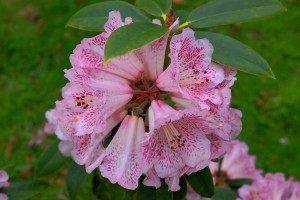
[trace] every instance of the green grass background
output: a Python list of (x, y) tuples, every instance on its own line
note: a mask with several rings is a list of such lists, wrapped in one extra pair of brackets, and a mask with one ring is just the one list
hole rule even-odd
[[(44, 149), (55, 140), (55, 137), (47, 136), (40, 145), (28, 145), (29, 141), (36, 138), (38, 132), (43, 126), (46, 121), (44, 115), (45, 111), (54, 107), (55, 101), (61, 98), (61, 89), (67, 81), (63, 76), (63, 69), (70, 68), (69, 57), (75, 47), (83, 38), (92, 36), (97, 33), (88, 33), (64, 27), (68, 19), (79, 9), (97, 1), (90, 0), (3, 0), (0, 3), (0, 161), (0, 169), (5, 168), (10, 175), (12, 181), (28, 179), (33, 177), (34, 166)], [(240, 72), (233, 88), (233, 107), (240, 109), (243, 113), (243, 130), (238, 139), (246, 141), (249, 146), (251, 154), (255, 154), (257, 158), (257, 167), (267, 172), (284, 172), (287, 177), (293, 176), (300, 181), (300, 132), (299, 128), (300, 112), (300, 1), (296, 0), (282, 0), (288, 11), (265, 20), (212, 28), (211, 31), (227, 34), (239, 40), (253, 48), (269, 61), (277, 80), (258, 77)], [(35, 199), (68, 199), (64, 178), (67, 169), (63, 168), (51, 177), (46, 179), (53, 185), (46, 191)], [(206, 1), (187, 0), (187, 4), (174, 6), (177, 8), (192, 9)], [(91, 200), (90, 184), (86, 183), (80, 197), (84, 200), (87, 194)]]

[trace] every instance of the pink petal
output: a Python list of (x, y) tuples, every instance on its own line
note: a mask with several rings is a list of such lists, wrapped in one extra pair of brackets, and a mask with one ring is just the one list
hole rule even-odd
[(148, 170), (146, 174), (146, 178), (143, 180), (143, 184), (147, 186), (151, 186), (156, 188), (156, 189), (160, 187), (161, 185), (160, 176), (159, 178), (154, 169), (149, 169), (151, 170)]
[(211, 57), (213, 49), (210, 43), (205, 39), (195, 40), (194, 33), (191, 29), (184, 29), (182, 34), (173, 37), (170, 45), (171, 51), (170, 55), (171, 61), (170, 65), (158, 78), (156, 82), (157, 86), (162, 90), (180, 94), (185, 98), (198, 102), (202, 109), (210, 109), (206, 102), (209, 101), (215, 104), (222, 104), (222, 95), (218, 88), (216, 87), (224, 81), (224, 70), (222, 66), (215, 63), (211, 63)]
[(109, 145), (106, 150), (105, 155), (103, 162), (100, 166), (100, 170), (102, 174), (102, 176), (108, 178), (113, 184), (116, 183), (120, 184), (123, 187), (129, 189), (133, 189), (137, 188), (138, 184), (138, 178), (142, 175), (140, 159), (140, 144), (142, 140), (144, 132), (144, 124), (143, 119), (133, 116), (127, 116), (123, 121), (118, 131)]
[[(143, 146), (143, 152), (145, 159), (145, 172), (153, 166), (159, 177), (164, 178), (170, 176), (180, 170), (185, 166), (194, 167), (205, 160), (208, 166), (210, 155), (210, 143), (205, 134), (201, 134), (201, 128), (198, 124), (198, 118), (200, 115), (196, 112), (190, 110), (180, 111), (176, 111), (161, 101), (153, 101), (149, 109), (149, 119), (150, 133), (145, 138), (145, 143)], [(199, 156), (199, 152), (201, 152), (201, 156)]]
[[(158, 40), (155, 41), (138, 50), (137, 52), (143, 64), (145, 70), (144, 73), (147, 80), (155, 81), (159, 75), (163, 72), (164, 63), (165, 59), (166, 46), (168, 41), (169, 35), (172, 30), (172, 28), (179, 24), (178, 19), (170, 28), (168, 33)], [(161, 26), (161, 24), (159, 20), (153, 20), (153, 23), (157, 24)]]
[(104, 26), (105, 31), (110, 34), (120, 27), (125, 25), (131, 23), (131, 18), (127, 18), (126, 21), (126, 23), (123, 23), (122, 20), (121, 15), (119, 11), (111, 11), (109, 14), (109, 18), (105, 25)]
[(274, 173), (276, 174), (267, 173), (264, 178), (256, 180), (251, 186), (247, 185), (246, 185), (242, 187), (238, 190), (239, 196), (240, 197), (236, 200), (251, 200), (255, 199), (270, 200), (268, 199), (277, 200), (281, 200), (285, 199), (283, 197), (286, 192), (286, 190), (289, 190), (290, 186), (290, 182), (285, 180), (284, 175), (280, 173)]
[(0, 183), (3, 183), (8, 181), (9, 177), (7, 173), (3, 170), (0, 170)]
[(0, 192), (0, 200), (8, 200), (8, 198), (6, 194), (1, 194)]
[(104, 48), (108, 38), (110, 34), (118, 28), (126, 24), (131, 23), (131, 19), (127, 18), (125, 20), (125, 24), (122, 22), (121, 17), (119, 11), (112, 11), (110, 13), (108, 22), (105, 24), (105, 28), (106, 32), (92, 38), (85, 39), (75, 48), (74, 52), (70, 57), (71, 64), (75, 68), (82, 68), (88, 71), (95, 69), (102, 70), (132, 81), (136, 81), (140, 77), (144, 70), (144, 68), (138, 57), (132, 52), (125, 55), (112, 60), (108, 64), (104, 64)]

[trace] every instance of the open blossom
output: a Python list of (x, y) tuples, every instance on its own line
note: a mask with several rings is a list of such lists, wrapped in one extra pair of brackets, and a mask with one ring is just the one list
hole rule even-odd
[[(179, 179), (182, 175), (196, 172), (209, 165), (210, 161), (225, 154), (230, 141), (234, 139), (241, 131), (241, 112), (230, 107), (231, 95), (230, 87), (234, 84), (236, 71), (212, 62), (213, 47), (207, 39), (196, 39), (192, 30), (188, 28), (170, 40), (170, 47), (167, 46), (170, 34), (176, 30), (179, 24), (178, 19), (169, 27), (169, 31), (161, 38), (139, 49), (113, 59), (108, 64), (104, 63), (104, 50), (107, 39), (116, 30), (120, 27), (133, 22), (129, 16), (122, 22), (120, 11), (112, 11), (102, 33), (92, 38), (84, 39), (75, 49), (70, 59), (73, 68), (65, 71), (65, 77), (70, 81), (62, 90), (63, 99), (56, 102), (56, 108), (45, 113), (49, 123), (44, 127), (47, 132), (54, 132), (61, 141), (59, 148), (64, 155), (71, 155), (76, 163), (85, 166), (88, 173), (99, 167), (102, 175), (111, 181), (129, 189), (135, 189), (142, 174), (146, 175), (144, 185), (159, 187), (161, 183), (159, 179), (164, 178), (171, 191), (179, 190)], [(166, 48), (170, 48), (170, 66), (164, 67)], [(103, 144), (112, 133), (113, 138), (106, 148)], [(164, 102), (171, 99), (176, 105), (170, 106)], [(111, 130), (119, 124), (121, 124), (116, 134)], [(162, 26), (160, 20), (153, 20), (155, 24)]]
[(210, 169), (215, 178), (216, 184), (221, 184), (223, 183), (218, 183), (219, 181), (223, 182), (224, 180), (241, 179), (248, 178), (254, 180), (261, 178), (261, 170), (257, 170), (255, 166), (255, 156), (252, 156), (248, 154), (248, 146), (243, 142), (241, 142), (237, 140), (230, 142), (227, 152), (224, 156), (222, 161), (221, 168), (221, 177), (217, 177), (218, 169), (218, 163), (214, 162), (211, 162), (209, 166)]
[(238, 191), (239, 198), (236, 200), (257, 200), (255, 199), (262, 200), (293, 200), (300, 199), (300, 193), (299, 195), (300, 186), (299, 182), (294, 181), (293, 178), (288, 179), (290, 180), (285, 180), (285, 178), (283, 174), (279, 173), (271, 174), (273, 173), (267, 173), (263, 178), (255, 180), (251, 186), (250, 185), (246, 185), (240, 188)]
[[(6, 187), (10, 187), (8, 186), (10, 185), (8, 181), (9, 177), (7, 173), (3, 170), (0, 170), (0, 188)], [(0, 200), (7, 200), (8, 198), (6, 194), (4, 194), (0, 193)]]

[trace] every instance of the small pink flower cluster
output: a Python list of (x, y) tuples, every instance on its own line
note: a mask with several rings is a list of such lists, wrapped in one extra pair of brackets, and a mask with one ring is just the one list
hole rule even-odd
[(255, 199), (262, 200), (299, 200), (300, 198), (300, 183), (295, 181), (292, 177), (286, 181), (284, 175), (281, 173), (267, 173), (263, 178), (255, 180), (252, 185), (245, 185), (238, 190), (239, 196), (240, 197), (236, 199), (238, 200), (257, 200)]
[[(8, 186), (10, 185), (8, 181), (9, 177), (7, 173), (3, 170), (0, 170), (0, 188), (6, 187), (10, 187)], [(8, 200), (8, 198), (6, 194), (4, 194), (0, 193), (0, 200)]]
[[(111, 11), (103, 33), (92, 38), (84, 39), (76, 48), (70, 58), (73, 68), (65, 71), (65, 75), (70, 81), (62, 90), (63, 100), (56, 102), (56, 108), (45, 113), (49, 123), (44, 127), (48, 133), (54, 132), (61, 141), (59, 148), (63, 154), (72, 156), (76, 163), (86, 166), (88, 174), (99, 166), (102, 176), (129, 189), (135, 189), (138, 185), (138, 180), (142, 174), (147, 175), (143, 183), (148, 186), (161, 187), (160, 179), (164, 178), (171, 191), (179, 191), (179, 178), (184, 174), (193, 173), (209, 165), (210, 161), (225, 154), (230, 141), (234, 139), (241, 131), (241, 112), (230, 107), (231, 95), (231, 87), (235, 80), (236, 71), (212, 62), (213, 47), (207, 39), (195, 39), (193, 31), (189, 28), (183, 29), (182, 33), (172, 37), (170, 41), (170, 63), (168, 67), (164, 66), (166, 50), (170, 34), (177, 30), (178, 20), (169, 28), (169, 32), (161, 38), (139, 49), (112, 60), (108, 64), (104, 63), (104, 48), (110, 34), (120, 27), (133, 22), (127, 17), (123, 23), (119, 11)], [(112, 130), (117, 124), (121, 124), (107, 147), (102, 144), (107, 142)], [(153, 23), (160, 25), (160, 21), (153, 19)]]
[[(248, 155), (248, 146), (243, 142), (236, 140), (229, 143), (229, 149), (225, 155), (224, 155), (220, 169), (221, 171), (221, 176), (217, 175), (219, 168), (217, 163), (211, 162), (209, 166), (214, 178), (215, 184), (218, 187), (228, 187), (225, 182), (228, 180), (244, 179), (247, 178), (252, 180), (254, 182), (250, 185), (243, 185), (238, 191), (238, 196), (237, 200), (300, 200), (300, 183), (295, 181), (293, 178), (289, 178), (286, 182), (284, 175), (281, 173), (268, 173), (263, 176), (261, 170), (256, 169), (255, 164), (255, 156)], [(187, 200), (208, 200), (211, 198), (204, 198), (199, 195), (189, 186), (188, 187)]]

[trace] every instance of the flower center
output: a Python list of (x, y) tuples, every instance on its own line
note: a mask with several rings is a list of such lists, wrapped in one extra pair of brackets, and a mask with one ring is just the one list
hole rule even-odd
[(164, 133), (167, 139), (169, 147), (173, 150), (179, 147), (183, 147), (184, 146), (186, 141), (177, 130), (172, 123), (169, 123), (163, 126), (162, 127), (163, 133)]
[(145, 114), (152, 100), (158, 99), (162, 100), (167, 97), (168, 97), (168, 94), (162, 94), (160, 90), (156, 87), (155, 83), (147, 81), (142, 75), (141, 80), (130, 86), (133, 88), (133, 97), (130, 102), (126, 105), (129, 109), (128, 112), (134, 115), (139, 116), (145, 116)]

